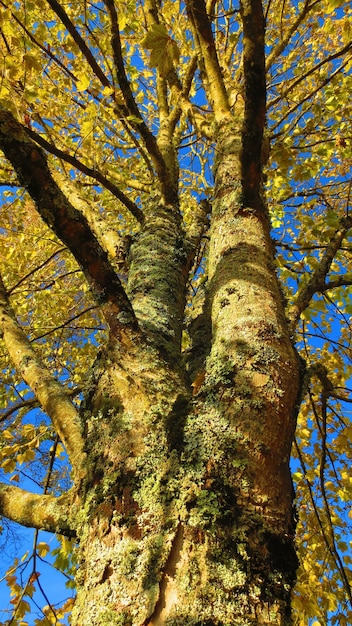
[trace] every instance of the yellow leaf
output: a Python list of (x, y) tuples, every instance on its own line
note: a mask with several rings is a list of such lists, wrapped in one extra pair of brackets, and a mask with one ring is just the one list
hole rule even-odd
[(25, 424), (22, 429), (23, 433), (26, 437), (31, 438), (34, 436), (35, 430), (33, 424)]
[(84, 74), (82, 74), (76, 84), (76, 88), (78, 92), (85, 91), (89, 86), (91, 81), (89, 76)]
[(8, 430), (4, 430), (2, 433), (3, 438), (7, 440), (10, 440), (14, 438), (14, 435)]
[(39, 556), (44, 557), (45, 557), (50, 550), (50, 548), (48, 544), (44, 542), (39, 542), (36, 547), (37, 553), (38, 551)]
[(17, 455), (17, 460), (19, 464), (20, 464), (34, 460), (35, 456), (35, 450), (31, 449), (32, 448), (27, 448), (25, 451)]
[(13, 459), (5, 459), (1, 464), (1, 466), (4, 470), (5, 472), (9, 473), (13, 472), (16, 466), (16, 461)]
[(21, 618), (22, 617), (27, 613), (30, 611), (30, 606), (28, 602), (22, 599), (16, 608), (16, 615)]
[(104, 86), (103, 92), (102, 92), (104, 96), (109, 96), (113, 94), (114, 93), (114, 89), (115, 88), (106, 86), (105, 88)]

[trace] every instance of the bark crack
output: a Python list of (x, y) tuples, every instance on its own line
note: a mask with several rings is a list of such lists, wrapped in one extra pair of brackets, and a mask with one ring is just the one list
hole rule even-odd
[(143, 626), (162, 626), (165, 622), (166, 617), (168, 616), (173, 606), (177, 604), (178, 598), (176, 583), (175, 578), (177, 566), (180, 560), (184, 536), (183, 527), (181, 523), (178, 526), (163, 573), (159, 588), (159, 597), (156, 603), (153, 614), (147, 620)]

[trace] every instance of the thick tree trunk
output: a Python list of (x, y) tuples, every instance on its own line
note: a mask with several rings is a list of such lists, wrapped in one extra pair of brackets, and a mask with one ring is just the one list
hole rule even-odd
[[(196, 334), (192, 354), (202, 351), (209, 356), (194, 359), (190, 382), (179, 352), (180, 334), (177, 318), (182, 310), (182, 290), (171, 285), (183, 282), (181, 268), (186, 258), (180, 253), (176, 222), (170, 230), (172, 211), (156, 209), (163, 239), (155, 250), (150, 244), (151, 233), (146, 232), (132, 253), (130, 292), (139, 316), (151, 339), (144, 347), (131, 345), (128, 354), (112, 343), (97, 364), (91, 394), (82, 413), (85, 422), (89, 475), (80, 495), (84, 504), (75, 514), (79, 534), (77, 592), (72, 624), (77, 625), (185, 626), (190, 625), (290, 625), (290, 593), (295, 576), (296, 560), (293, 545), (293, 495), (288, 463), (295, 424), (295, 406), (299, 385), (298, 364), (287, 329), (282, 298), (275, 274), (273, 254), (264, 202), (248, 208), (243, 201), (237, 139), (225, 127), (218, 137), (218, 159), (209, 253), (208, 275), (202, 319), (203, 328), (210, 324), (212, 329), (204, 334), (207, 347), (197, 345), (203, 333)], [(168, 286), (179, 295), (176, 307), (168, 306)], [(165, 305), (158, 318), (158, 288)], [(146, 272), (156, 280), (145, 290)], [(161, 351), (157, 349), (159, 335)]]

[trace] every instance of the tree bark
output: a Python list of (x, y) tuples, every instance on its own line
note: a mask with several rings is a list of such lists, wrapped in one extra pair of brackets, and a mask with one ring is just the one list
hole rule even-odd
[[(138, 319), (149, 339), (144, 345), (130, 347), (129, 354), (112, 342), (97, 364), (91, 394), (82, 412), (89, 476), (80, 495), (81, 504), (72, 518), (79, 537), (77, 595), (72, 624), (154, 626), (275, 624), (290, 625), (290, 596), (297, 564), (293, 544), (294, 526), (289, 457), (294, 428), (299, 384), (298, 364), (288, 331), (283, 302), (276, 276), (267, 214), (263, 200), (254, 207), (244, 205), (240, 174), (241, 166), (238, 130), (232, 125), (218, 129), (216, 175), (205, 299), (211, 322), (211, 349), (207, 358), (199, 360), (190, 380), (180, 353), (177, 316), (182, 309), (182, 297), (173, 308), (165, 290), (170, 289), (173, 298), (183, 292), (181, 267), (186, 259), (170, 253), (177, 250), (177, 239), (167, 227), (150, 231), (163, 239), (150, 247), (150, 236), (146, 232), (133, 255), (130, 289)], [(170, 208), (161, 211), (157, 200), (154, 213), (166, 224), (175, 219)], [(164, 278), (143, 291), (142, 285), (163, 268)], [(166, 306), (158, 318), (158, 297)]]

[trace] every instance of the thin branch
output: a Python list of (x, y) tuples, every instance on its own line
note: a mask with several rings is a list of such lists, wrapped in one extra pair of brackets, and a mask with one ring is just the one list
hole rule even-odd
[(4, 422), (16, 412), (21, 409), (24, 408), (30, 409), (30, 410), (39, 406), (40, 404), (37, 398), (30, 398), (32, 399), (25, 400), (21, 402), (20, 402), (6, 410), (5, 412), (1, 414), (0, 419), (0, 423)]
[[(41, 406), (37, 398), (32, 398), (30, 399), (24, 400), (7, 409), (7, 410), (0, 415), (0, 423), (4, 422), (16, 412), (24, 408), (31, 410), (36, 407)], [(66, 390), (66, 394), (70, 397), (74, 397), (83, 391), (81, 387), (77, 387), (74, 389), (70, 389)]]
[(308, 489), (310, 499), (313, 507), (314, 513), (320, 529), (326, 548), (332, 557), (339, 572), (342, 577), (345, 588), (351, 603), (351, 590), (341, 558), (335, 546), (331, 544), (323, 525), (313, 493), (313, 489), (310, 481), (307, 477), (307, 471), (301, 451), (295, 437), (294, 442), (297, 455), (301, 465), (304, 476)]
[[(144, 142), (157, 173), (163, 190), (164, 197), (168, 200), (169, 198), (169, 172), (155, 137), (146, 124), (141, 114), (132, 92), (131, 86), (126, 74), (121, 45), (120, 34), (117, 11), (115, 7), (114, 0), (103, 0), (110, 16), (111, 32), (111, 44), (118, 83), (122, 92), (129, 115), (137, 120), (137, 124), (131, 123), (133, 127), (139, 134), (142, 138)], [(173, 196), (170, 200), (173, 201)]]
[(289, 308), (288, 313), (288, 317), (290, 324), (290, 332), (294, 334), (301, 314), (309, 305), (312, 298), (316, 293), (326, 290), (326, 278), (336, 254), (340, 249), (343, 241), (352, 225), (352, 217), (348, 217), (340, 219), (340, 226), (331, 239), (316, 269), (311, 276), (306, 285), (299, 289), (294, 303)]
[(317, 4), (319, 4), (320, 0), (317, 0), (310, 5), (310, 0), (306, 0), (304, 4), (303, 8), (301, 12), (291, 26), (287, 31), (281, 41), (276, 45), (268, 56), (266, 62), (266, 71), (268, 71), (276, 60), (281, 54), (285, 49), (289, 43), (292, 37), (310, 10)]
[[(282, 123), (286, 118), (291, 116), (293, 112), (302, 106), (305, 102), (309, 100), (324, 87), (331, 82), (336, 75), (340, 74), (343, 68), (349, 63), (350, 59), (348, 57), (344, 63), (320, 83), (319, 83), (317, 87), (309, 93), (286, 112), (284, 116), (269, 130), (273, 133), (276, 128), (282, 125)], [(305, 77), (314, 72), (324, 63), (329, 61), (336, 57), (341, 56), (341, 54), (352, 47), (352, 44), (347, 44), (340, 52), (333, 55), (310, 70), (303, 76), (298, 79), (281, 95), (273, 101), (268, 104), (268, 110), (288, 94), (291, 89)], [(290, 126), (295, 127), (297, 123), (296, 121)], [(282, 133), (277, 133), (276, 137), (280, 135)]]
[[(37, 584), (39, 589), (42, 594), (47, 605), (48, 606), (49, 606), (51, 612), (52, 612), (55, 619), (55, 624), (59, 624), (59, 622), (57, 618), (57, 614), (53, 606), (49, 600), (42, 585), (41, 584), (39, 578), (36, 581)], [(47, 615), (44, 614), (46, 618), (47, 620)]]
[(49, 532), (62, 534), (68, 537), (75, 537), (75, 530), (69, 525), (67, 512), (69, 505), (69, 500), (66, 494), (59, 497), (48, 495), (43, 495), (32, 493), (17, 487), (0, 483), (0, 514), (7, 518), (24, 526), (45, 530)]
[[(6, 626), (11, 626), (16, 618), (16, 614), (30, 584), (30, 575), (29, 575), (25, 584), (22, 588), (20, 593), (15, 597), (16, 603), (13, 609), (12, 615)], [(33, 548), (32, 555), (29, 557), (28, 562), (25, 566), (26, 567), (32, 558), (35, 563), (35, 549)], [(36, 542), (38, 534), (38, 530), (35, 530), (34, 535), (34, 542)], [(21, 577), (21, 583), (22, 581), (22, 575)]]
[(102, 307), (103, 313), (112, 333), (122, 339), (139, 328), (130, 302), (116, 273), (108, 260), (107, 253), (100, 245), (89, 226), (87, 219), (70, 203), (52, 176), (44, 152), (28, 136), (24, 127), (4, 108), (0, 106), (0, 146), (6, 157), (12, 164), (22, 185), (28, 192), (36, 204), (38, 212), (46, 223), (69, 249), (76, 259), (86, 278), (96, 300)]
[[(309, 76), (316, 72), (324, 65), (342, 56), (349, 51), (352, 47), (352, 43), (348, 42), (344, 47), (325, 58), (302, 74), (286, 88), (284, 92), (274, 100), (270, 103), (270, 107), (273, 106), (282, 99), (287, 96), (289, 92), (293, 90), (297, 85)], [(322, 83), (323, 85), (326, 83)]]
[(47, 2), (52, 9), (56, 14), (62, 23), (67, 29), (90, 66), (96, 76), (104, 87), (111, 87), (111, 84), (109, 80), (106, 76), (97, 62), (94, 55), (88, 47), (86, 43), (63, 8), (57, 0), (47, 0)]
[(345, 569), (336, 545), (334, 527), (331, 516), (330, 507), (327, 496), (325, 486), (325, 472), (327, 452), (327, 401), (333, 390), (333, 386), (327, 375), (327, 369), (320, 364), (314, 368), (314, 372), (318, 377), (322, 385), (321, 400), (321, 406), (322, 424), (320, 424), (316, 410), (315, 409), (314, 402), (311, 392), (310, 395), (311, 402), (313, 405), (314, 413), (322, 440), (319, 471), (320, 487), (324, 504), (325, 511), (329, 526), (330, 536), (329, 546), (330, 550), (333, 555), (340, 574), (351, 605), (352, 605), (352, 594), (351, 587), (348, 580)]
[[(32, 566), (30, 574), (27, 577), (26, 583), (17, 597), (17, 601), (13, 611), (12, 617), (7, 626), (9, 626), (14, 622), (16, 615), (18, 609), (29, 585), (31, 586), (32, 580), (36, 580), (39, 588), (48, 606), (53, 613), (56, 623), (57, 621), (57, 616), (54, 608), (49, 601), (48, 597), (46, 595), (44, 590), (40, 584), (37, 572), (37, 552), (38, 548), (37, 546), (39, 534), (39, 530), (36, 528), (34, 532), (33, 547), (32, 553), (28, 560), (28, 564), (32, 559)], [(53, 468), (57, 448), (59, 441), (59, 437), (56, 436), (53, 446), (52, 454), (50, 456), (50, 460), (44, 486), (43, 494), (46, 495), (48, 491)]]
[(36, 272), (43, 268), (44, 267), (49, 263), (59, 254), (67, 249), (66, 247), (62, 247), (58, 249), (53, 253), (44, 261), (31, 270), (26, 274), (14, 285), (10, 288), (8, 290), (8, 295), (10, 295), (24, 282)]
[(322, 287), (320, 291), (323, 292), (327, 291), (334, 288), (344, 286), (348, 286), (352, 285), (352, 278), (348, 278), (344, 277), (340, 277), (336, 278), (325, 283), (323, 287)]
[(70, 164), (86, 175), (92, 178), (98, 182), (120, 200), (136, 219), (139, 223), (143, 224), (144, 220), (143, 212), (138, 208), (136, 204), (129, 199), (115, 184), (108, 179), (100, 172), (87, 166), (74, 156), (65, 152), (53, 145), (40, 135), (31, 129), (24, 127), (26, 134), (32, 139), (50, 153)]

